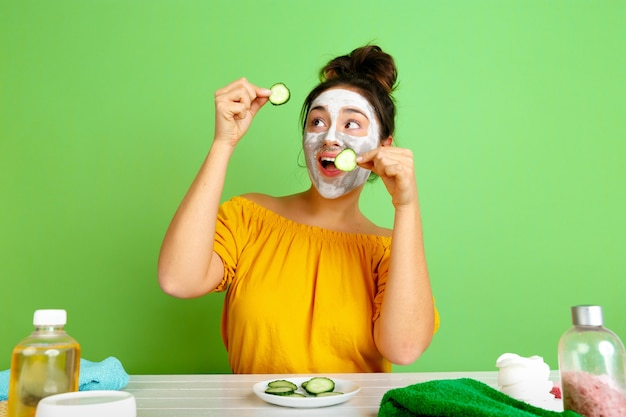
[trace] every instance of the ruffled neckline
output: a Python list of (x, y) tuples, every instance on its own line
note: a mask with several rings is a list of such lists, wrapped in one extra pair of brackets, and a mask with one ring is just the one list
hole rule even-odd
[(243, 196), (234, 196), (231, 200), (247, 206), (252, 210), (256, 212), (265, 219), (278, 226), (282, 226), (287, 229), (298, 231), (312, 235), (318, 236), (324, 239), (339, 240), (348, 240), (352, 242), (359, 241), (368, 241), (373, 243), (390, 245), (392, 237), (362, 233), (351, 233), (332, 230), (317, 226), (300, 223), (287, 218)]

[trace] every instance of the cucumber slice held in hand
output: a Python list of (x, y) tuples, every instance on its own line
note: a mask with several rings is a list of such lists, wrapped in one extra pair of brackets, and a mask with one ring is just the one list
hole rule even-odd
[(356, 152), (353, 149), (347, 148), (338, 153), (335, 159), (334, 163), (337, 169), (348, 172), (354, 170), (357, 166), (356, 160), (357, 156)]
[(286, 103), (290, 98), (290, 91), (284, 83), (280, 82), (275, 84), (270, 88), (272, 94), (269, 96), (269, 100), (273, 105), (278, 106)]

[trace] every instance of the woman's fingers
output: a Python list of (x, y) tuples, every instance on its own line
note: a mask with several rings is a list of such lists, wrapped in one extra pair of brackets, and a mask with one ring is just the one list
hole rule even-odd
[[(357, 164), (363, 168), (369, 169), (379, 175), (384, 174), (386, 169), (394, 165), (398, 164), (404, 167), (403, 172), (407, 169), (413, 170), (413, 154), (409, 149), (385, 147), (380, 147), (370, 151), (366, 152), (360, 155), (357, 159)], [(394, 169), (392, 172), (400, 172)]]
[(253, 85), (246, 78), (241, 78), (219, 89), (215, 93), (216, 117), (216, 139), (223, 138), (237, 142), (247, 131), (251, 123), (254, 116), (263, 105), (267, 103), (271, 90)]
[(382, 180), (391, 196), (395, 206), (413, 203), (417, 198), (417, 191), (415, 179), (413, 154), (409, 149), (385, 147), (380, 147), (371, 151), (361, 154), (357, 159), (358, 165), (363, 168), (369, 169), (378, 175)]
[(230, 115), (235, 115), (239, 118), (243, 118), (246, 116), (243, 113), (249, 109), (251, 103), (256, 97), (255, 90), (246, 79), (240, 79), (223, 88), (216, 91), (215, 96), (216, 103), (219, 103), (221, 109)]

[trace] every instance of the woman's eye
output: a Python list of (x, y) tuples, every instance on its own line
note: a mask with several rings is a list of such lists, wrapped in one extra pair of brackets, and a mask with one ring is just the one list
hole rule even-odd
[(348, 121), (345, 126), (348, 129), (357, 129), (361, 127), (359, 123), (355, 121)]
[(312, 125), (316, 127), (324, 127), (325, 125), (324, 121), (318, 118), (312, 120)]

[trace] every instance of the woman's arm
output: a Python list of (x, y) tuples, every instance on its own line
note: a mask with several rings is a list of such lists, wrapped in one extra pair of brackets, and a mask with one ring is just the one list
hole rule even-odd
[(380, 176), (391, 196), (395, 211), (389, 272), (380, 314), (374, 325), (374, 336), (377, 347), (383, 356), (394, 363), (403, 365), (412, 363), (426, 350), (432, 339), (434, 328), (434, 305), (424, 250), (421, 218), (415, 177), (413, 156), (411, 150), (385, 146), (362, 155), (358, 162), (360, 166), (371, 169)]
[(271, 92), (267, 89), (258, 88), (242, 78), (217, 91), (215, 95), (215, 137), (209, 152), (198, 173), (172, 219), (163, 241), (158, 262), (158, 277), (159, 283), (164, 292), (177, 297), (188, 298), (200, 296), (213, 290), (220, 282), (223, 276), (223, 265), (220, 258), (213, 251), (216, 220), (229, 160), (237, 144), (247, 131), (258, 110), (266, 103)]

